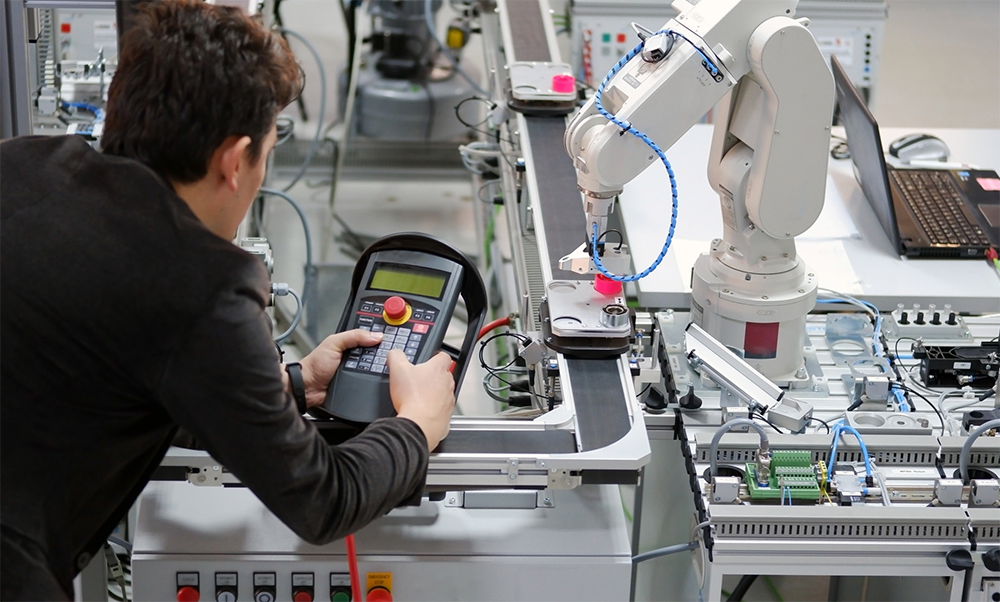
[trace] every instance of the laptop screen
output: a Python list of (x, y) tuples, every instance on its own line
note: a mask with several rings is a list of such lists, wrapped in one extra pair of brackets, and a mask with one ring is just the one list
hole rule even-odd
[(903, 252), (896, 221), (895, 211), (892, 202), (884, 156), (877, 123), (835, 56), (831, 56), (831, 64), (835, 82), (842, 123), (845, 129), (848, 146), (862, 190), (883, 228), (898, 252)]

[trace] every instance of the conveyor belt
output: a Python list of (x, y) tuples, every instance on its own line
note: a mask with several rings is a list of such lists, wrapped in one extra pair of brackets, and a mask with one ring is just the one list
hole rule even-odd
[(586, 220), (582, 204), (581, 194), (578, 189), (575, 169), (563, 146), (563, 136), (566, 126), (565, 119), (549, 117), (525, 117), (531, 148), (532, 165), (528, 166), (528, 175), (537, 181), (538, 197), (535, 201), (535, 211), (541, 213), (545, 231), (546, 248), (554, 279), (586, 280), (594, 277), (559, 269), (559, 259), (575, 250), (585, 240)]
[(578, 434), (583, 452), (608, 446), (618, 441), (626, 435), (631, 427), (619, 371), (617, 359), (577, 359), (567, 358), (567, 364), (577, 418)]
[(528, 61), (547, 62), (552, 60), (544, 27), (544, 19), (550, 17), (542, 13), (541, 8), (537, 0), (509, 0), (508, 5), (510, 9), (505, 16), (509, 23), (514, 45), (513, 51), (507, 50), (514, 61)]
[[(558, 269), (559, 259), (576, 249), (586, 238), (586, 222), (580, 193), (577, 188), (575, 168), (563, 147), (563, 137), (566, 127), (565, 117), (559, 116), (537, 117), (526, 116), (525, 120), (531, 147), (532, 165), (528, 165), (528, 176), (537, 182), (539, 199), (534, 199), (534, 210), (541, 212), (545, 230), (546, 249), (554, 279), (582, 279), (593, 278)], [(507, 15), (513, 48), (507, 50), (513, 61), (551, 61), (552, 57), (545, 33), (544, 22), (550, 15), (543, 14), (537, 0), (510, 0)]]
[(559, 430), (521, 432), (505, 430), (501, 431), (463, 430), (452, 429), (447, 437), (436, 449), (434, 453), (495, 453), (499, 454), (520, 453), (573, 453), (577, 452), (573, 433)]

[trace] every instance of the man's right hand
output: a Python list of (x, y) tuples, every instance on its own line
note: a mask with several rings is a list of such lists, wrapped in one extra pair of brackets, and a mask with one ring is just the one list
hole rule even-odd
[(415, 366), (409, 362), (402, 351), (394, 350), (388, 354), (387, 363), (389, 370), (391, 399), (399, 417), (410, 419), (420, 427), (427, 440), (428, 448), (431, 452), (449, 432), (450, 420), (455, 403), (454, 392), (454, 381), (451, 371), (452, 359), (445, 352), (440, 352), (428, 361)]

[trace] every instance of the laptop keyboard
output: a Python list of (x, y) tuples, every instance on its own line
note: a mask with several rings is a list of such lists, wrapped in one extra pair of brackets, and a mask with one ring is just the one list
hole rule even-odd
[(903, 170), (889, 170), (891, 176), (914, 212), (918, 222), (927, 234), (932, 244), (955, 245), (988, 246), (990, 242), (977, 224), (971, 223), (962, 210), (964, 202), (948, 171)]

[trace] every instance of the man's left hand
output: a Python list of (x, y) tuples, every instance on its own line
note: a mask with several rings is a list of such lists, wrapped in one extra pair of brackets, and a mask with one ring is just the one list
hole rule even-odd
[(328, 386), (346, 351), (356, 347), (368, 347), (378, 344), (382, 339), (382, 333), (374, 333), (359, 329), (355, 329), (329, 336), (309, 354), (300, 360), (305, 388), (307, 405), (310, 408), (324, 403)]

